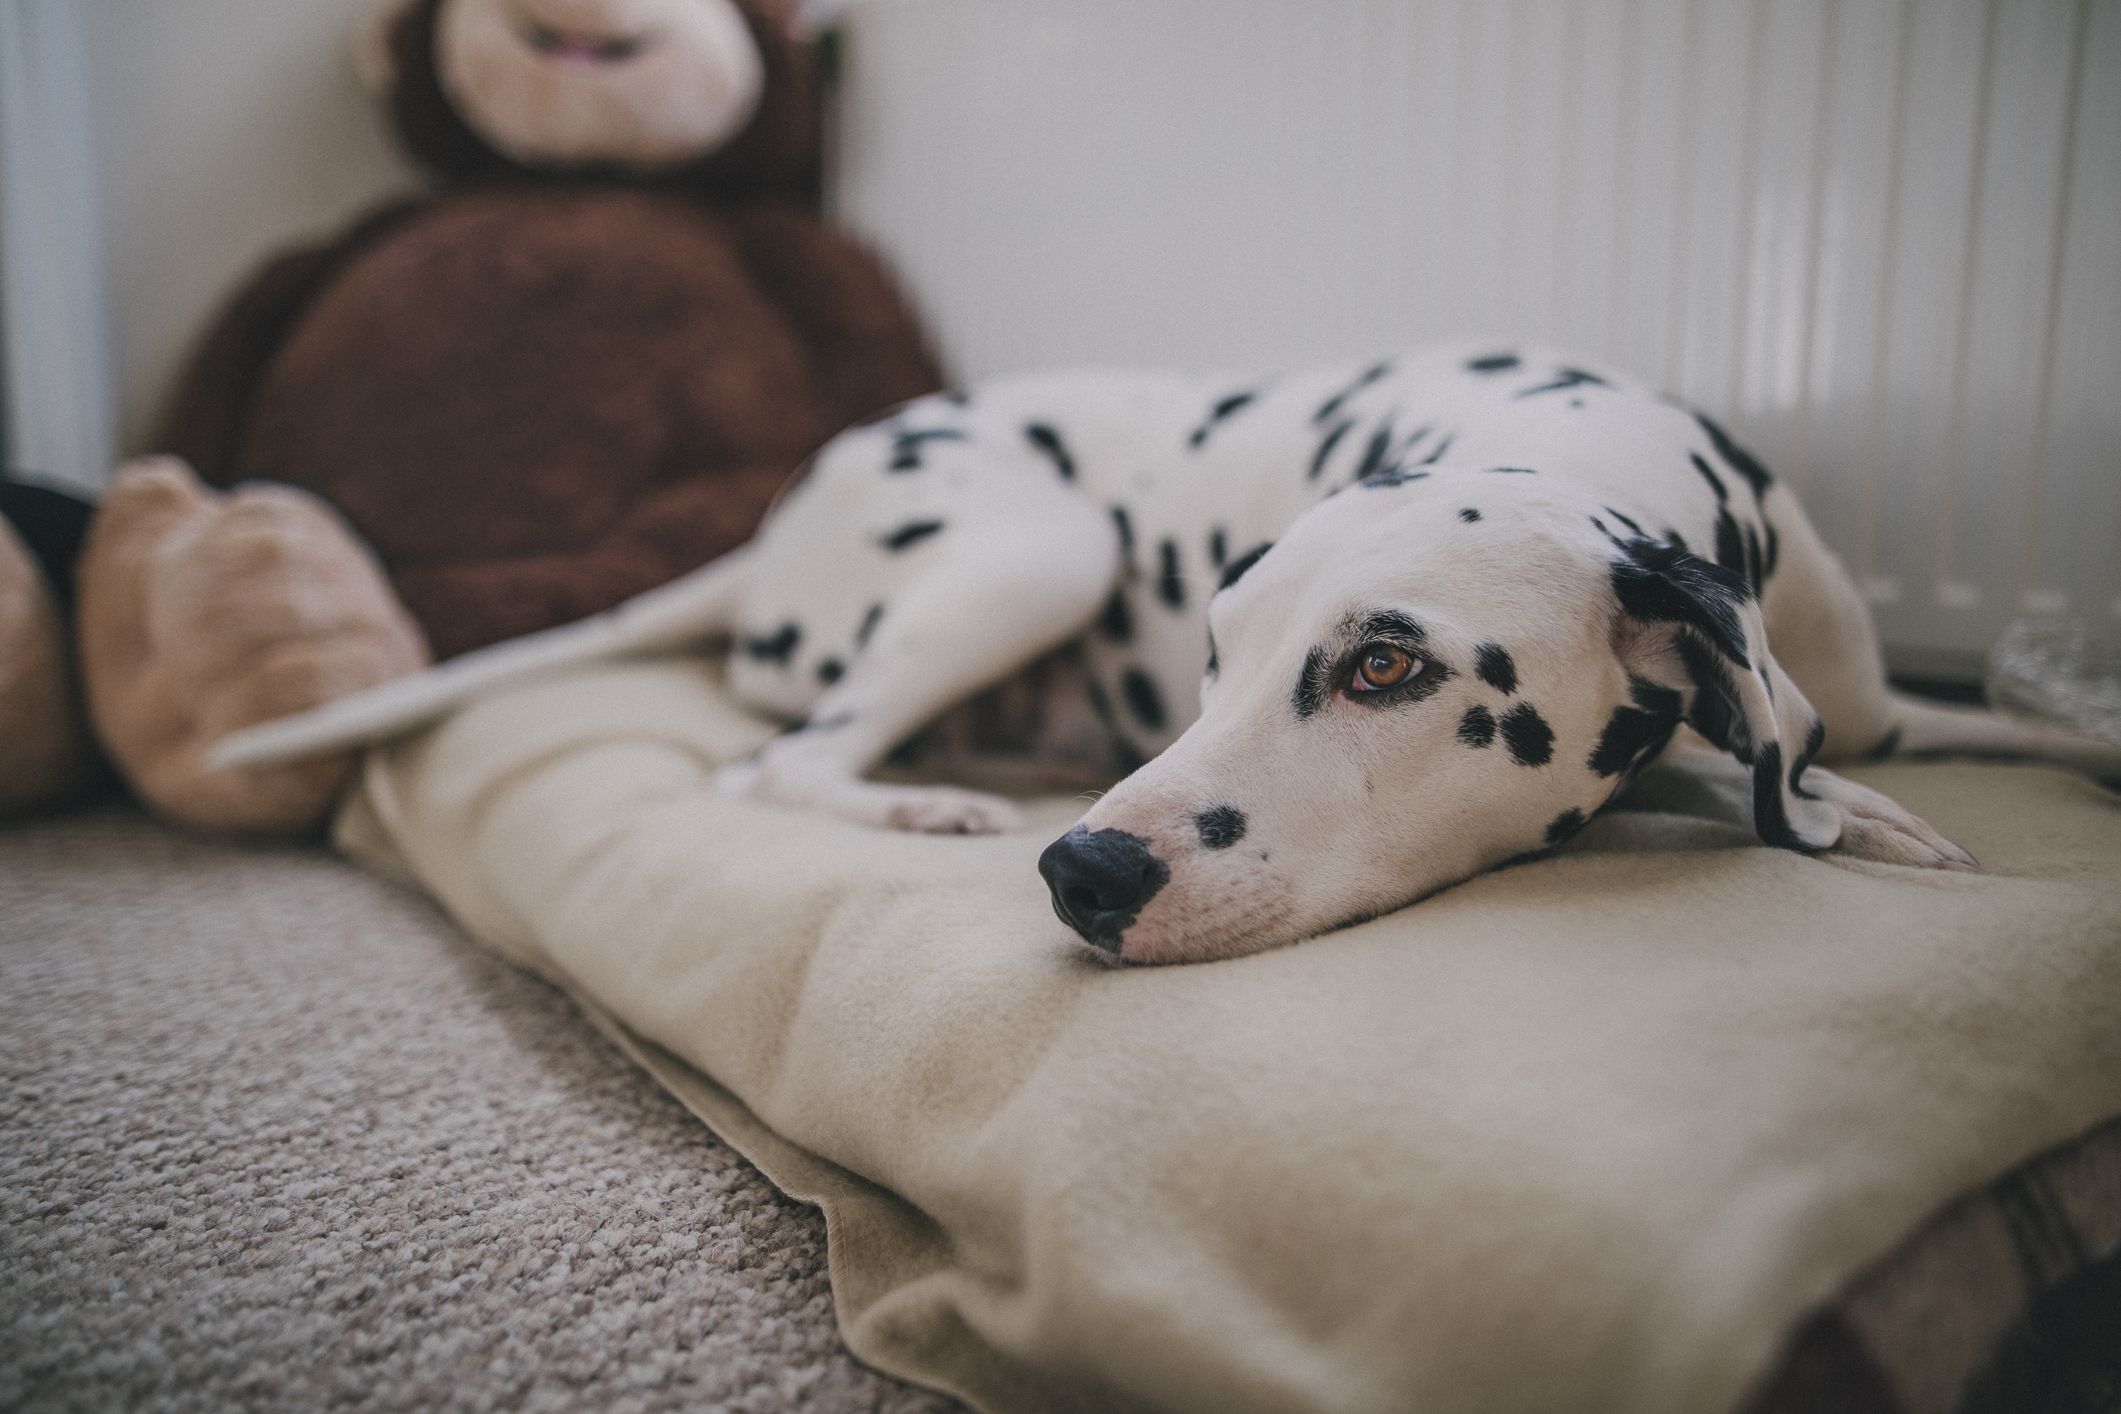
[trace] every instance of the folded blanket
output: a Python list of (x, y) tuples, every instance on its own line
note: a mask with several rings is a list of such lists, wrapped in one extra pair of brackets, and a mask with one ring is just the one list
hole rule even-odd
[(1033, 834), (941, 839), (882, 832), (707, 793), (705, 773), (769, 734), (721, 697), (713, 665), (672, 660), (597, 667), (477, 703), (424, 736), (374, 754), (339, 826), (345, 848), (430, 890), (477, 937), (568, 988), (665, 1083), (787, 1190), (827, 1210), (836, 1298), (850, 1348), (878, 1367), (997, 1409), (1099, 1408), (1704, 1411), (1736, 1404), (1805, 1310), (1953, 1196), (2121, 1108), (2121, 811), (2097, 786), (2045, 768), (1910, 764), (1860, 771), (1983, 859), (1983, 875), (1918, 872), (1756, 848), (1742, 825), (1670, 809), (1609, 813), (1557, 856), (1479, 878), (1377, 922), (1275, 952), (1200, 967), (1117, 971), (1092, 964), (1052, 915), (1033, 860), (1080, 805), (1039, 802)]

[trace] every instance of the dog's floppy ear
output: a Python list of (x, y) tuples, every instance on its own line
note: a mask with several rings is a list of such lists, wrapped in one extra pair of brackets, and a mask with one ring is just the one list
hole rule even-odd
[(1761, 608), (1745, 576), (1663, 542), (1640, 538), (1618, 541), (1609, 577), (1618, 606), (1612, 636), (1624, 663), (1641, 676), (1680, 689), (1687, 723), (1714, 745), (1752, 768), (1754, 828), (1765, 843), (1794, 850), (1817, 851), (1834, 846), (1841, 832), (1841, 813), (1804, 790), (1803, 777), (1824, 737), (1824, 724), (1770, 653)]

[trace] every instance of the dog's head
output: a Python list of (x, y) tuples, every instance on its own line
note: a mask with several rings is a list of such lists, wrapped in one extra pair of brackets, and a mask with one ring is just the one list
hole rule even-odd
[(1801, 792), (1801, 774), (1817, 744), (1817, 718), (1768, 655), (1758, 607), (1743, 576), (1618, 525), (1601, 508), (1533, 476), (1450, 475), (1359, 484), (1306, 513), (1255, 563), (1238, 565), (1210, 606), (1211, 659), (1198, 721), (1167, 751), (1115, 787), (1040, 859), (1058, 913), (1095, 947), (1126, 962), (1198, 961), (1254, 952), (1388, 912), (1497, 864), (1558, 845), (1583, 826), (1684, 721), (1755, 767), (1756, 823), (1769, 842), (1814, 850), (1834, 843), (1834, 816)]

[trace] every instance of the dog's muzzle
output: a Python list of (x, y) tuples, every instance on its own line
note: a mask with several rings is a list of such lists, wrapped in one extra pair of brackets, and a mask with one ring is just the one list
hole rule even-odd
[(1048, 884), (1056, 914), (1091, 945), (1117, 956), (1124, 931), (1169, 878), (1169, 868), (1152, 854), (1142, 840), (1123, 831), (1108, 829), (1091, 832), (1079, 825), (1047, 847), (1039, 859), (1039, 871)]

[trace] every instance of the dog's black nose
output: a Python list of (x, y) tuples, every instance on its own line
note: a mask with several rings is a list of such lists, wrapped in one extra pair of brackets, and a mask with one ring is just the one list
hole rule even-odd
[(1091, 832), (1078, 825), (1046, 848), (1039, 860), (1039, 871), (1048, 884), (1056, 914), (1088, 942), (1107, 952), (1118, 953), (1122, 932), (1168, 880), (1169, 868), (1154, 856), (1141, 839), (1121, 831), (1109, 829)]

